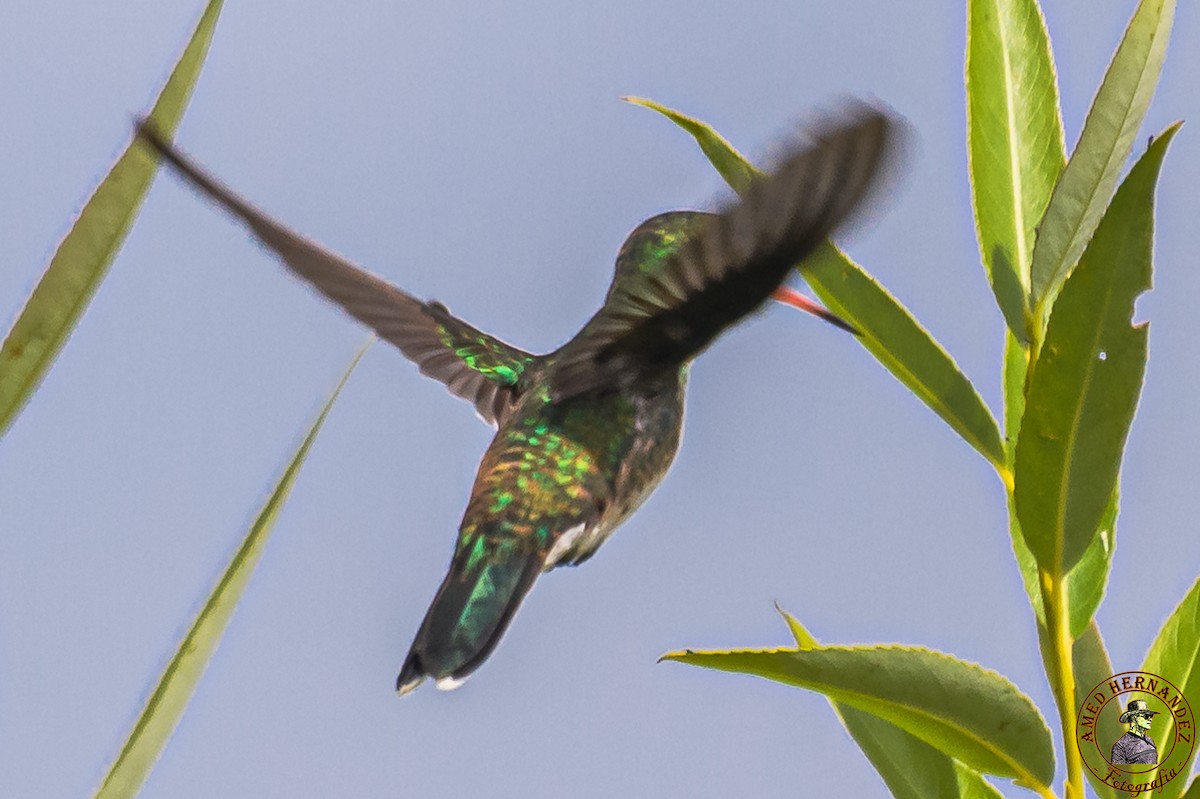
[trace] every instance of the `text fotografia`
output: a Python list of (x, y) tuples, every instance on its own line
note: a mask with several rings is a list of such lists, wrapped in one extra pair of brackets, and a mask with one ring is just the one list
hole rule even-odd
[(1173, 768), (1165, 772), (1160, 771), (1154, 780), (1146, 783), (1131, 783), (1126, 780), (1125, 775), (1115, 769), (1110, 767), (1108, 775), (1104, 777), (1103, 782), (1115, 789), (1129, 793), (1132, 797), (1136, 797), (1142, 793), (1148, 793), (1161, 788), (1179, 773)]

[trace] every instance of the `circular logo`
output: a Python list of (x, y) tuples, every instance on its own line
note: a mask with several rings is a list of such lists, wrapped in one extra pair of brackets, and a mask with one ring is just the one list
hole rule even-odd
[(1132, 671), (1114, 675), (1093, 687), (1079, 708), (1076, 729), (1076, 742), (1086, 766), (1099, 780), (1116, 789), (1135, 796), (1156, 790), (1179, 775), (1189, 761), (1195, 743), (1196, 723), (1190, 704), (1177, 687), (1162, 676), (1146, 672)]

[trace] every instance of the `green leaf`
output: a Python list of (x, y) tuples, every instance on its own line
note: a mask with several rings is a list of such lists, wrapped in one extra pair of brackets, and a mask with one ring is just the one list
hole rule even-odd
[[(0, 433), (2, 437), (44, 377), (100, 283), (123, 242), (157, 169), (157, 161), (138, 147), (128, 146), (83, 208), (0, 348)], [(165, 136), (173, 135), (188, 102), (208, 50), (223, 0), (211, 0), (152, 110), (150, 120)]]
[[(1076, 639), (1087, 630), (1104, 597), (1115, 547), (1115, 527), (1119, 504), (1119, 491), (1114, 490), (1097, 536), (1093, 538), (1080, 560), (1067, 574), (1067, 589), (1069, 604), (1069, 628), (1072, 639)], [(1014, 511), (1010, 492), (1009, 497), (1009, 513), (1010, 531), (1014, 553), (1024, 586), (1039, 623), (1045, 626), (1045, 615), (1036, 560), (1026, 544)]]
[(664, 658), (715, 669), (750, 674), (818, 691), (834, 701), (877, 716), (978, 771), (1011, 778), (1043, 790), (1053, 778), (1054, 766), (1050, 733), (1032, 701), (1001, 675), (947, 655), (924, 649), (893, 646), (868, 647), (822, 647), (811, 651), (779, 650), (684, 651), (667, 654)]
[(725, 181), (739, 194), (745, 190), (755, 178), (762, 174), (722, 136), (706, 123), (645, 98), (629, 96), (623, 98), (625, 101), (654, 110), (665, 116), (694, 137), (701, 149)]
[(1200, 777), (1193, 777), (1191, 782), (1186, 791), (1183, 795), (1183, 799), (1200, 799)]
[(799, 649), (805, 651), (819, 648), (820, 644), (817, 640), (804, 626), (797, 618), (785, 610), (776, 601), (775, 609), (784, 619)]
[[(958, 763), (947, 755), (881, 718), (830, 699), (831, 705), (847, 730), (858, 744), (897, 799), (925, 799), (931, 796), (965, 799), (999, 799), (1000, 794), (975, 771)], [(776, 603), (775, 607), (788, 625), (799, 649), (806, 652), (821, 647), (800, 621)]]
[(995, 419), (971, 383), (944, 349), (888, 291), (831, 243), (819, 248), (801, 266), (801, 273), (827, 308), (860, 331), (859, 342), (902, 383), (1003, 474), (1007, 471), (1005, 452)]
[(894, 725), (876, 716), (841, 703), (832, 703), (845, 726), (886, 783), (892, 796), (898, 799), (926, 799), (933, 797), (968, 799), (1000, 799), (1002, 795), (977, 772)]
[(1136, 406), (1146, 363), (1147, 326), (1131, 326), (1136, 298), (1150, 287), (1153, 226), (1153, 198), (1158, 172), (1177, 123), (1157, 138), (1123, 182), (1078, 265), (1064, 285), (1047, 328), (1045, 341), (1029, 379), (1025, 411), (1016, 448), (1014, 500), (1016, 512), (1026, 541), (1041, 570), (1059, 577), (1078, 562), (1096, 535), (1116, 486), (1124, 444)]
[[(1148, 651), (1141, 670), (1161, 676), (1174, 684), (1190, 704), (1193, 714), (1200, 713), (1200, 579), (1198, 579), (1165, 622)], [(1176, 739), (1175, 716), (1165, 712), (1155, 724), (1155, 736), (1162, 742)], [(1179, 761), (1172, 759), (1163, 764), (1178, 769), (1181, 775), (1189, 773), (1198, 747), (1193, 745), (1187, 758)], [(1183, 780), (1178, 778), (1168, 783), (1154, 796), (1172, 799), (1183, 791)], [(1194, 726), (1187, 732), (1194, 745), (1197, 731)]]
[(1029, 342), (1028, 295), (1036, 230), (1066, 160), (1055, 70), (1044, 20), (1036, 0), (968, 0), (966, 62), (968, 162), (977, 233), (983, 263), (999, 307), (1012, 333), (1025, 345)]
[[(1072, 658), (1075, 682), (1074, 695), (1076, 708), (1082, 707), (1091, 688), (1112, 676), (1113, 670), (1107, 651), (1097, 625), (1092, 620), (1079, 636), (1073, 645)], [(1100, 740), (1115, 741), (1123, 732), (1114, 714), (1102, 714), (1096, 721), (1096, 733)], [(1085, 768), (1084, 772), (1095, 791), (1101, 799), (1126, 799), (1127, 795), (1106, 784)], [(1048, 667), (1046, 672), (1053, 679), (1054, 669)]]
[[(1072, 710), (1081, 709), (1089, 698), (1094, 687), (1108, 680), (1113, 674), (1112, 666), (1098, 628), (1093, 621), (1082, 633), (1072, 646), (1072, 671), (1074, 684), (1071, 698)], [(1039, 644), (1045, 670), (1057, 702), (1061, 696), (1057, 678), (1059, 672), (1056, 666), (1050, 637), (1043, 623), (1038, 623)], [(1095, 719), (1095, 730), (1098, 741), (1115, 741), (1123, 732), (1114, 715), (1106, 713)], [(1091, 768), (1082, 769), (1101, 799), (1120, 799), (1122, 794), (1104, 783), (1091, 771), (1100, 764), (1094, 762)], [(1064, 711), (1060, 705), (1060, 715)]]
[(1098, 528), (1098, 534), (1094, 537), (1081, 558), (1070, 570), (1067, 577), (1067, 589), (1069, 600), (1069, 627), (1072, 639), (1077, 639), (1089, 626), (1104, 597), (1114, 552), (1116, 523), (1119, 507), (1119, 488), (1115, 487)]
[(96, 799), (125, 799), (137, 795), (182, 716), (260, 558), (276, 518), (287, 497), (309, 451), (342, 388), (374, 339), (372, 338), (356, 355), (298, 448), (277, 484), (165, 670), (117, 758), (95, 795)]
[(1025, 409), (1025, 392), (1029, 361), (1029, 351), (1019, 341), (1011, 331), (1006, 331), (1003, 370), (1005, 449), (1010, 462), (1015, 452), (1016, 440)]
[[(858, 340), (887, 368), (1003, 474), (1007, 471), (1007, 463), (996, 422), (969, 380), (962, 373), (949, 355), (892, 295), (830, 243), (799, 265), (802, 274), (828, 308), (863, 333)], [(693, 136), (716, 169), (735, 191), (741, 191), (759, 172), (734, 147), (707, 124), (647, 99), (625, 98), (663, 114)]]
[(1040, 325), (1054, 303), (1057, 292), (1085, 248), (1104, 212), (1154, 93), (1167, 48), (1175, 6), (1174, 0), (1142, 0), (1134, 13), (1094, 99), (1078, 143), (1052, 195), (1039, 231), (1033, 254), (1031, 296), (1035, 309), (1035, 324)]

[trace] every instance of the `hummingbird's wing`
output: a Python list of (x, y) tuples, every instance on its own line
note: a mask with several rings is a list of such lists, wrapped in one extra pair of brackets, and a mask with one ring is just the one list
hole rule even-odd
[(521, 389), (521, 376), (535, 356), (488, 335), (449, 313), (445, 306), (436, 302), (423, 302), (377, 276), (359, 268), (266, 215), (210, 176), (143, 121), (137, 133), (195, 186), (246, 224), (256, 236), (282, 259), (289, 269), (397, 348), (425, 374), (445, 384), (450, 392), (473, 403), (479, 415), (488, 423), (496, 426), (505, 416)]
[(549, 380), (554, 401), (587, 392), (620, 389), (662, 369), (674, 368), (701, 352), (719, 333), (764, 303), (795, 265), (813, 252), (860, 204), (877, 173), (894, 126), (885, 113), (864, 104), (853, 104), (811, 129), (805, 142), (792, 151), (773, 173), (754, 182), (737, 202), (705, 221), (659, 269), (647, 270), (615, 284), (606, 303), (577, 335), (552, 356), (554, 365)]

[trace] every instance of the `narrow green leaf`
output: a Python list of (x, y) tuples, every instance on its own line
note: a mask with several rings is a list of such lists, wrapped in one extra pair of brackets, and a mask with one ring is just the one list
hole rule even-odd
[[(1074, 695), (1076, 708), (1083, 707), (1089, 691), (1114, 673), (1105, 645), (1095, 622), (1091, 621), (1078, 637), (1073, 646), (1072, 658), (1075, 681)], [(1115, 741), (1123, 732), (1114, 714), (1102, 714), (1096, 720), (1096, 733), (1098, 740)], [(1094, 790), (1101, 799), (1126, 799), (1127, 795), (1104, 783), (1088, 769), (1083, 770)], [(1047, 673), (1052, 674), (1053, 670), (1048, 668)]]
[[(1080, 560), (1067, 574), (1067, 588), (1069, 603), (1069, 627), (1072, 638), (1076, 639), (1086, 631), (1104, 597), (1115, 546), (1115, 526), (1119, 502), (1119, 491), (1114, 490), (1099, 529), (1099, 534), (1093, 538)], [(1009, 498), (1009, 511), (1010, 531), (1014, 553), (1026, 592), (1040, 624), (1046, 624), (1036, 559), (1026, 544), (1014, 511), (1010, 493)]]
[(645, 98), (629, 96), (623, 98), (625, 101), (651, 109), (665, 116), (694, 137), (701, 149), (725, 181), (740, 195), (761, 173), (722, 136), (706, 123)]
[(887, 290), (833, 245), (829, 244), (820, 248), (800, 266), (802, 275), (829, 310), (861, 331), (858, 341), (902, 383), (1003, 474), (1007, 471), (1005, 452), (995, 419), (972, 384), (945, 350)]
[(1017, 436), (1025, 409), (1025, 393), (1029, 362), (1029, 352), (1010, 331), (1006, 331), (1003, 370), (1005, 450), (1010, 463), (1015, 451)]
[[(157, 169), (157, 162), (138, 147), (128, 147), (82, 209), (0, 348), (0, 433), (2, 437), (44, 377), (100, 283), (123, 242)], [(223, 0), (211, 0), (152, 110), (149, 118), (164, 135), (173, 135), (188, 102), (208, 50)]]
[(819, 648), (820, 644), (817, 640), (796, 617), (785, 610), (776, 601), (775, 609), (783, 618), (788, 626), (798, 648), (803, 651)]
[[(864, 333), (858, 340), (889, 370), (1003, 474), (1008, 469), (996, 422), (969, 380), (965, 377), (949, 355), (892, 295), (830, 243), (800, 265), (799, 270), (828, 308)], [(759, 172), (719, 134), (707, 124), (647, 99), (625, 98), (663, 114), (693, 136), (716, 169), (735, 191), (740, 191)]]
[(339, 394), (373, 340), (357, 353), (295, 453), (280, 479), (165, 670), (117, 758), (95, 795), (96, 799), (126, 799), (137, 795), (182, 716), (257, 564), (277, 516), (315, 439)]
[(1165, 56), (1175, 8), (1175, 0), (1141, 0), (1111, 61), (1087, 117), (1077, 145), (1053, 193), (1040, 227), (1033, 253), (1031, 298), (1036, 309), (1034, 323), (1042, 326), (1058, 292), (1100, 222), (1152, 98)]
[(1136, 297), (1150, 287), (1153, 226), (1153, 196), (1159, 170), (1168, 145), (1178, 127), (1177, 123), (1156, 139), (1123, 182), (1079, 264), (1065, 284), (1048, 325), (1044, 344), (1031, 376), (1015, 455), (1015, 509), (1026, 541), (1041, 570), (1060, 577), (1078, 562), (1096, 535), (1116, 486), (1124, 444), (1138, 400), (1146, 361), (1147, 327), (1131, 325)]
[(1119, 486), (1114, 488), (1098, 528), (1098, 534), (1094, 536), (1080, 560), (1071, 568), (1067, 578), (1067, 588), (1069, 600), (1069, 627), (1072, 638), (1077, 639), (1089, 626), (1104, 597), (1115, 547), (1116, 520), (1119, 508)]
[(1011, 332), (1024, 344), (1029, 343), (1027, 302), (1036, 229), (1066, 160), (1055, 70), (1045, 24), (1037, 0), (968, 0), (966, 71), (968, 162), (976, 227), (983, 263), (998, 304)]
[[(1161, 676), (1174, 684), (1190, 704), (1193, 715), (1200, 712), (1200, 579), (1197, 580), (1163, 625), (1148, 651), (1141, 670)], [(1176, 730), (1176, 717), (1169, 713), (1163, 713), (1154, 725), (1154, 735), (1165, 747), (1165, 742), (1176, 740), (1177, 734), (1186, 736), (1192, 745), (1188, 748), (1181, 737), (1175, 748), (1180, 751), (1187, 749), (1189, 753), (1186, 758), (1170, 758), (1159, 765), (1177, 769), (1181, 775), (1189, 773), (1196, 754), (1196, 728)], [(1166, 784), (1155, 796), (1173, 799), (1183, 793), (1184, 781), (1179, 777)]]
[[(1108, 680), (1113, 674), (1112, 666), (1098, 628), (1093, 621), (1072, 646), (1073, 681), (1072, 712), (1088, 713), (1084, 706), (1091, 696), (1094, 687)], [(1039, 621), (1038, 628), (1039, 644), (1044, 667), (1057, 703), (1062, 695), (1058, 685), (1058, 669), (1055, 665), (1050, 638), (1044, 624)], [(1115, 741), (1123, 732), (1112, 714), (1101, 714), (1095, 720), (1095, 732), (1098, 741)], [(1093, 762), (1092, 767), (1082, 769), (1101, 799), (1120, 799), (1121, 793), (1102, 782), (1091, 770), (1099, 765)], [(1059, 707), (1060, 714), (1064, 713), (1060, 702)]]
[(684, 651), (667, 654), (666, 659), (722, 670), (750, 674), (818, 691), (838, 703), (876, 715), (978, 771), (1017, 779), (1024, 784), (1044, 789), (1053, 778), (1054, 766), (1050, 733), (1032, 701), (1001, 675), (941, 653), (918, 648), (879, 646), (875, 647), (822, 647), (811, 651), (777, 650)]
[(953, 799), (1001, 799), (1001, 794), (984, 780), (978, 772), (956, 761), (948, 755), (881, 718), (842, 703), (832, 703), (846, 728), (880, 775), (895, 799), (928, 799), (932, 796)]
[[(933, 796), (949, 799), (999, 799), (1000, 794), (975, 771), (955, 761), (949, 756), (883, 719), (831, 699), (830, 704), (846, 728), (897, 799), (926, 799)], [(784, 619), (800, 650), (807, 651), (820, 648), (819, 644), (801, 622), (776, 603), (776, 609)]]

